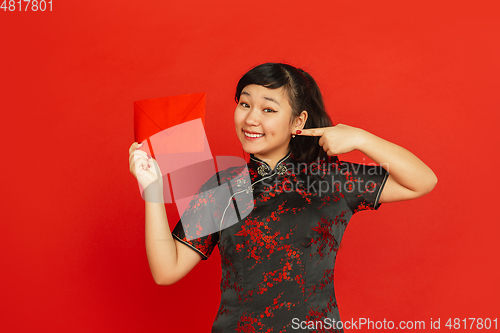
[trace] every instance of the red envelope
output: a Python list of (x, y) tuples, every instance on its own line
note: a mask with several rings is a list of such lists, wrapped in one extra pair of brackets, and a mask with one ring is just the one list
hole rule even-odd
[[(196, 119), (201, 118), (203, 125), (205, 120), (205, 111), (206, 93), (196, 93), (192, 94), (174, 96), (152, 99), (143, 100), (134, 102), (134, 134), (136, 142), (141, 142), (158, 133), (166, 129), (185, 122)], [(201, 140), (191, 140), (199, 142)]]
[[(165, 203), (172, 202), (172, 197), (170, 180), (167, 174), (204, 161), (208, 162), (202, 169), (196, 172), (197, 177), (191, 176), (189, 180), (194, 187), (207, 180), (199, 177), (209, 177), (215, 173), (212, 160), (212, 168), (208, 167), (212, 158), (204, 130), (206, 93), (201, 93), (191, 94), (144, 100), (134, 102), (134, 134), (136, 142), (145, 142), (140, 149), (144, 151), (156, 159), (163, 175)], [(142, 194), (143, 188), (139, 185)], [(209, 175), (205, 175), (208, 171)]]

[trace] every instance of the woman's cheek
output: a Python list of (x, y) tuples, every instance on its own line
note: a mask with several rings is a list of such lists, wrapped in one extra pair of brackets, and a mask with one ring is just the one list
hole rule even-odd
[(237, 109), (234, 114), (234, 122), (236, 131), (238, 131), (241, 127), (242, 129), (242, 124), (243, 118), (242, 120), (241, 112), (237, 112), (239, 111)]

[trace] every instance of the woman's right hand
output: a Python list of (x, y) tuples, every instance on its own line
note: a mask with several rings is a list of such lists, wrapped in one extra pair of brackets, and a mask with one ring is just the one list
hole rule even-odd
[(152, 158), (145, 152), (136, 148), (142, 147), (142, 143), (134, 142), (129, 149), (129, 165), (130, 171), (136, 178), (141, 186), (145, 189), (149, 185), (154, 182), (158, 180), (162, 181), (162, 177), (161, 172), (158, 165), (156, 161)]

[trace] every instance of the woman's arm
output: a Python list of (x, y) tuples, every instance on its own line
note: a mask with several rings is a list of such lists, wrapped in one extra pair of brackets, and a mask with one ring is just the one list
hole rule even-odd
[(156, 283), (162, 285), (169, 285), (178, 281), (183, 277), (201, 260), (201, 256), (184, 244), (178, 241), (173, 239), (171, 232), (162, 198), (163, 194), (163, 188), (160, 177), (161, 173), (154, 159), (149, 158), (145, 152), (135, 149), (140, 145), (133, 143), (129, 150), (129, 161), (131, 173), (136, 177), (141, 185), (145, 190), (146, 207), (145, 208), (145, 231), (146, 251), (151, 272)]
[(162, 285), (170, 285), (180, 280), (200, 262), (201, 256), (184, 244), (176, 240), (172, 236), (165, 211), (165, 207), (163, 203), (156, 203), (146, 202), (145, 230), (146, 250), (149, 264), (151, 272), (156, 283)]
[(335, 126), (324, 128), (308, 129), (295, 133), (302, 135), (321, 136), (319, 143), (329, 156), (346, 153), (356, 149), (361, 151), (389, 172), (389, 176), (382, 192), (379, 202), (392, 202), (413, 199), (424, 195), (428, 193), (434, 188), (437, 183), (437, 178), (433, 171), (417, 157), (409, 151), (395, 144), (374, 135), (364, 130), (341, 124)]
[(389, 176), (380, 197), (379, 202), (390, 202), (414, 199), (424, 195), (433, 190), (437, 183), (437, 177), (431, 169), (416, 156), (404, 148), (374, 135), (364, 130), (360, 130), (359, 148), (358, 149), (389, 172)]

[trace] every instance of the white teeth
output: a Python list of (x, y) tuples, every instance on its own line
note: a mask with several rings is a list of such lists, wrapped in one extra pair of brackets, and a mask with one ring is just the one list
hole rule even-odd
[(244, 131), (245, 136), (252, 138), (256, 138), (264, 136), (264, 134), (252, 134), (245, 132)]

